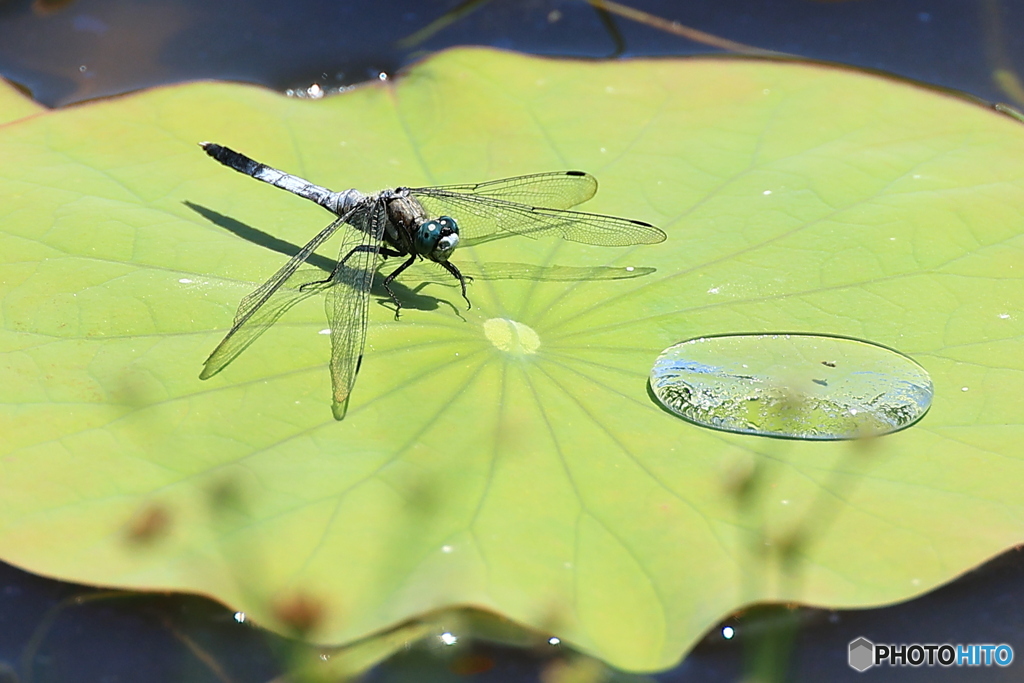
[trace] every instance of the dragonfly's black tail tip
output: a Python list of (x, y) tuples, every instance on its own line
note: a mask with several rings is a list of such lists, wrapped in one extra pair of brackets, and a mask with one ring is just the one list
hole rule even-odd
[(206, 141), (199, 142), (199, 146), (210, 156), (219, 161), (224, 157), (233, 153), (232, 151), (218, 144)]
[(229, 148), (218, 144), (204, 141), (199, 143), (202, 149), (211, 157), (221, 163), (238, 171), (251, 176), (255, 176), (265, 167), (252, 159)]

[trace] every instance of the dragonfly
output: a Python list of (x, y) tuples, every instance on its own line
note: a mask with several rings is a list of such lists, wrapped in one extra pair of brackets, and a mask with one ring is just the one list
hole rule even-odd
[[(368, 195), (355, 189), (333, 191), (259, 162), (220, 144), (204, 142), (199, 144), (208, 155), (225, 166), (319, 204), (337, 216), (265, 282), (241, 300), (229, 331), (205, 362), (199, 379), (208, 379), (223, 370), (295, 303), (316, 293), (324, 293), (331, 340), (332, 413), (338, 421), (344, 417), (365, 347), (370, 292), (381, 258), (402, 258), (402, 263), (383, 278), (382, 285), (395, 306), (396, 319), (403, 305), (390, 286), (397, 277), (418, 260), (429, 260), (439, 265), (458, 283), (467, 305), (471, 307), (466, 288), (468, 279), (450, 259), (461, 241), (483, 241), (508, 234), (534, 238), (556, 234), (567, 240), (598, 246), (625, 246), (660, 243), (667, 238), (661, 229), (642, 221), (568, 210), (595, 195), (598, 180), (583, 171), (564, 171), (532, 174), (479, 183), (385, 189)], [(344, 225), (338, 262), (325, 278), (322, 270), (299, 268)]]

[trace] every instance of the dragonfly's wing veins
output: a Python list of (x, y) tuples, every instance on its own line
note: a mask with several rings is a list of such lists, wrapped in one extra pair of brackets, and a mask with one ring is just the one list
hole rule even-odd
[(334, 275), (324, 303), (331, 332), (332, 351), (330, 364), (333, 392), (332, 410), (336, 419), (341, 420), (347, 409), (347, 403), (361, 363), (366, 338), (368, 306), (378, 253), (386, 219), (384, 202), (377, 202), (366, 216), (365, 231), (352, 230), (342, 245), (338, 260), (345, 259)]
[[(652, 267), (613, 267), (605, 266), (583, 267), (555, 265), (543, 266), (532, 264), (488, 261), (481, 263), (468, 263), (460, 266), (463, 274), (477, 279), (489, 281), (500, 280), (520, 280), (566, 282), (598, 281), (607, 280), (632, 279), (647, 276), (657, 271)], [(451, 283), (450, 279), (444, 280), (439, 277), (437, 281), (447, 284)]]
[[(286, 311), (308, 295), (316, 292), (314, 287), (300, 292), (299, 286), (316, 280), (294, 277), (302, 264), (348, 220), (352, 218), (357, 209), (353, 209), (327, 226), (311, 240), (266, 282), (242, 299), (237, 310), (232, 327), (206, 361), (199, 379), (207, 379), (218, 373), (238, 356)], [(286, 291), (275, 297), (275, 293), (283, 287)]]
[(450, 215), (458, 222), (461, 236), (472, 242), (501, 231), (529, 237), (537, 237), (554, 234), (571, 241), (600, 246), (623, 246), (660, 243), (666, 239), (665, 232), (645, 222), (609, 216), (526, 205), (494, 198), (450, 192), (439, 188), (425, 188), (411, 192), (431, 216)]
[(595, 195), (598, 185), (596, 178), (589, 174), (579, 171), (561, 171), (526, 175), (474, 184), (461, 184), (412, 189), (413, 194), (437, 192), (471, 195), (503, 200), (527, 205), (559, 209), (567, 209), (587, 201)]
[(322, 269), (310, 267), (298, 270), (285, 284), (274, 291), (261, 307), (252, 313), (243, 323), (232, 329), (212, 353), (206, 361), (199, 379), (206, 379), (217, 373), (229, 364), (270, 327), (288, 310), (301, 301), (321, 291), (323, 287), (315, 285), (301, 289), (303, 285), (324, 279), (326, 275)]

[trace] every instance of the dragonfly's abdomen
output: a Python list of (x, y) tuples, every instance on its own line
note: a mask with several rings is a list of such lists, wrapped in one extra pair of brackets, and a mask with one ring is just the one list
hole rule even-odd
[(355, 189), (336, 192), (309, 182), (299, 177), (279, 170), (256, 161), (245, 155), (218, 144), (207, 142), (199, 143), (207, 154), (221, 163), (237, 171), (315, 202), (339, 215), (354, 208), (367, 196)]
[(367, 199), (367, 195), (355, 189), (350, 189), (338, 192), (330, 192), (328, 196), (322, 201), (317, 202), (329, 210), (339, 215), (348, 212)]

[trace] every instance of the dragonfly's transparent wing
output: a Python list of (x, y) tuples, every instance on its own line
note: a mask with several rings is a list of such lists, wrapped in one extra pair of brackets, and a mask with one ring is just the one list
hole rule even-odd
[[(475, 279), (486, 280), (517, 280), (577, 282), (628, 279), (644, 277), (657, 271), (653, 267), (611, 267), (605, 266), (583, 267), (554, 265), (544, 266), (521, 263), (498, 262), (475, 263), (459, 264), (463, 274)], [(447, 282), (442, 281), (445, 285), (451, 282), (450, 277)]]
[(447, 185), (427, 188), (413, 188), (413, 194), (439, 192), (472, 195), (503, 200), (526, 205), (559, 209), (567, 209), (589, 200), (596, 193), (598, 184), (595, 177), (580, 171), (561, 171), (520, 176), (474, 184)]
[(450, 215), (457, 220), (461, 237), (469, 243), (486, 241), (486, 237), (502, 231), (530, 237), (537, 237), (554, 234), (571, 241), (600, 246), (622, 246), (660, 243), (667, 237), (661, 230), (645, 222), (609, 216), (526, 205), (485, 196), (462, 194), (438, 188), (424, 188), (411, 191), (430, 216)]
[(295, 277), (300, 267), (309, 257), (347, 221), (360, 209), (356, 208), (340, 217), (326, 227), (309, 242), (266, 282), (241, 300), (231, 329), (205, 362), (199, 379), (207, 379), (216, 374), (229, 364), (263, 333), (287, 310), (303, 299), (317, 291), (316, 287), (307, 287), (305, 291), (300, 291), (300, 287), (318, 279), (312, 273), (320, 272), (320, 280), (324, 277), (322, 271), (303, 269), (301, 276)]
[[(646, 277), (658, 271), (654, 267), (617, 267), (601, 266), (585, 267), (554, 265), (545, 266), (523, 263), (487, 261), (478, 263), (470, 262), (459, 262), (459, 269), (467, 279), (487, 281), (506, 280), (520, 280), (554, 282), (575, 282), (632, 279)], [(416, 270), (410, 269), (411, 277), (422, 282), (456, 287), (460, 284), (447, 272), (428, 262), (419, 265)]]
[(331, 335), (332, 352), (330, 366), (333, 391), (332, 410), (336, 419), (341, 420), (347, 409), (347, 403), (361, 363), (366, 337), (368, 305), (371, 287), (376, 267), (376, 260), (386, 219), (384, 202), (376, 202), (364, 216), (365, 222), (358, 231), (354, 230), (343, 242), (339, 256), (340, 264), (333, 277), (325, 302)]

